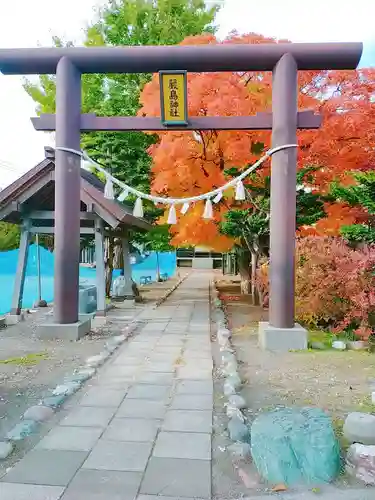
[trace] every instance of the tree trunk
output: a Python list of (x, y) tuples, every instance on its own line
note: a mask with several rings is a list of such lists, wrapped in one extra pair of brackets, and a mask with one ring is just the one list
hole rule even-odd
[(116, 238), (114, 242), (114, 258), (113, 265), (114, 269), (124, 269), (124, 261), (123, 256), (122, 243), (121, 239)]
[(257, 288), (256, 283), (256, 277), (258, 261), (258, 256), (257, 252), (253, 251), (251, 253), (251, 293), (253, 305), (258, 305), (258, 301), (259, 297)]
[(251, 285), (250, 264), (250, 253), (247, 251), (242, 251), (240, 255), (238, 260), (239, 268), (239, 272), (241, 279), (241, 286), (240, 284), (242, 294), (250, 294)]
[(105, 243), (105, 255), (106, 263), (105, 267), (106, 287), (106, 297), (110, 297), (111, 292), (112, 280), (113, 271), (114, 249), (114, 242), (113, 238), (106, 238)]
[(159, 253), (157, 250), (156, 252), (156, 282), (160, 282), (161, 281), (160, 274), (159, 255)]

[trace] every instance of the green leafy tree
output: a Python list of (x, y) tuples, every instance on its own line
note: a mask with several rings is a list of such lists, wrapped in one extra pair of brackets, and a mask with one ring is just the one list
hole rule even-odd
[[(84, 46), (129, 46), (152, 45), (174, 45), (182, 41), (185, 37), (206, 32), (215, 32), (214, 20), (219, 7), (215, 5), (207, 9), (204, 0), (109, 0), (106, 6), (99, 11), (98, 19), (86, 29)], [(151, 159), (147, 152), (148, 148), (158, 139), (155, 135), (138, 132), (117, 133), (102, 132), (82, 134), (81, 145), (93, 159), (105, 164), (114, 176), (135, 188), (144, 192), (150, 192), (150, 173)], [(82, 113), (94, 113), (99, 116), (135, 116), (140, 108), (139, 99), (142, 88), (152, 77), (148, 74), (112, 74), (108, 75), (86, 74), (82, 76)], [(55, 113), (56, 76), (41, 75), (37, 84), (25, 81), (24, 88), (37, 104), (37, 113)], [(155, 250), (169, 244), (169, 233), (164, 229), (157, 231), (153, 231), (147, 235), (134, 237), (142, 240), (147, 247)], [(145, 202), (145, 215), (152, 223), (163, 213), (151, 203)], [(73, 46), (72, 42), (64, 42), (56, 36), (53, 40), (56, 46)], [(110, 268), (107, 277), (107, 290), (109, 290), (112, 273)], [(109, 267), (117, 259), (108, 258)], [(110, 250), (116, 252), (116, 245), (109, 245)]]
[(19, 247), (20, 239), (20, 233), (19, 226), (3, 222), (0, 222), (0, 251), (6, 251), (15, 249)]
[(339, 201), (346, 202), (349, 206), (359, 208), (363, 212), (366, 222), (342, 226), (340, 230), (341, 234), (347, 242), (354, 246), (364, 243), (371, 244), (375, 244), (375, 171), (355, 173), (356, 185), (344, 186), (337, 184), (333, 184), (331, 191), (332, 196)]
[[(216, 4), (207, 9), (204, 0), (111, 0), (100, 12), (97, 20), (86, 30), (84, 46), (128, 46), (151, 45), (174, 45), (182, 41), (185, 37), (200, 34), (204, 32), (215, 32), (214, 19), (219, 8)], [(150, 170), (151, 160), (147, 152), (148, 147), (156, 141), (156, 136), (140, 132), (112, 133), (83, 133), (82, 146), (93, 159), (104, 161), (116, 177), (142, 191), (150, 192)], [(139, 101), (140, 93), (143, 87), (152, 77), (148, 74), (125, 74), (95, 75), (82, 75), (82, 109), (84, 113), (94, 113), (100, 116), (135, 116), (140, 108)], [(41, 75), (37, 84), (26, 81), (24, 88), (37, 104), (37, 113), (55, 113), (55, 76)], [(151, 222), (161, 215), (161, 211), (155, 208), (152, 204), (146, 203), (146, 213)], [(54, 42), (55, 46), (72, 46), (72, 42), (65, 42), (55, 37)]]

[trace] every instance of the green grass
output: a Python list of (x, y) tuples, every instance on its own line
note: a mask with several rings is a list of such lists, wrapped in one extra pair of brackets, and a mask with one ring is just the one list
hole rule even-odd
[(42, 353), (31, 353), (21, 357), (17, 357), (9, 358), (4, 360), (0, 360), (0, 364), (7, 364), (23, 366), (28, 366), (38, 364), (41, 360), (48, 359), (48, 353), (44, 352), (40, 352)]
[(326, 331), (320, 330), (309, 330), (308, 335), (308, 339), (309, 345), (310, 347), (313, 342), (318, 342), (323, 344), (326, 348), (332, 348), (332, 342), (337, 339), (332, 333)]
[(359, 403), (358, 407), (358, 411), (365, 413), (375, 414), (375, 404), (373, 404), (371, 400), (371, 396), (367, 396)]

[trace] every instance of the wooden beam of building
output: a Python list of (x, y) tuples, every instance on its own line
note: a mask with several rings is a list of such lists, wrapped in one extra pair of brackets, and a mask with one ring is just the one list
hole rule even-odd
[[(55, 212), (53, 211), (37, 211), (37, 210), (31, 212), (27, 214), (25, 214), (29, 219), (36, 220), (54, 220), (55, 218)], [(95, 213), (86, 211), (87, 212), (81, 212), (80, 215), (80, 219), (82, 220), (86, 220), (93, 221), (97, 217)]]
[[(29, 230), (31, 234), (54, 234), (56, 229), (52, 226), (30, 226)], [(121, 239), (128, 237), (128, 233), (126, 230), (122, 231), (112, 231), (104, 228), (104, 236), (116, 238)], [(80, 227), (80, 235), (94, 235), (97, 230), (93, 227)]]
[[(96, 131), (150, 131), (155, 132), (169, 130), (184, 130), (188, 131), (197, 130), (272, 130), (272, 113), (258, 113), (252, 116), (216, 117), (193, 117), (189, 118), (188, 125), (168, 126), (163, 125), (160, 118), (156, 117), (100, 117), (93, 114), (81, 114), (81, 132)], [(322, 121), (322, 117), (309, 110), (298, 112), (297, 121), (297, 127), (300, 129), (318, 129), (321, 125)], [(35, 117), (31, 118), (32, 124), (37, 131), (54, 131), (56, 127), (56, 119), (54, 114), (43, 114), (39, 117)]]

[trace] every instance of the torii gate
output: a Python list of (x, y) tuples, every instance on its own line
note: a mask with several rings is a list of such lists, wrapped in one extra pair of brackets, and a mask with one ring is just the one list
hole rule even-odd
[[(272, 146), (297, 143), (296, 128), (319, 128), (320, 118), (309, 112), (297, 112), (297, 70), (356, 69), (362, 54), (363, 43), (288, 43), (283, 44), (180, 46), (5, 49), (0, 49), (0, 71), (5, 74), (56, 74), (56, 116), (47, 115), (32, 119), (36, 130), (56, 130), (56, 145), (62, 148), (80, 149), (80, 130), (167, 130), (158, 119), (134, 117), (96, 117), (92, 115), (81, 115), (81, 73), (154, 73), (162, 70), (196, 72), (222, 72), (273, 71), (272, 115), (263, 113), (252, 117), (193, 117), (179, 130), (236, 129), (272, 129)], [(267, 346), (278, 348), (299, 348), (306, 345), (306, 336), (294, 321), (294, 272), (296, 196), (296, 175), (297, 153), (294, 148), (275, 153), (272, 158), (270, 236), (270, 323), (261, 327)], [(80, 157), (60, 149), (56, 152), (55, 229), (54, 324), (76, 325), (78, 321), (79, 248), (80, 224)]]

